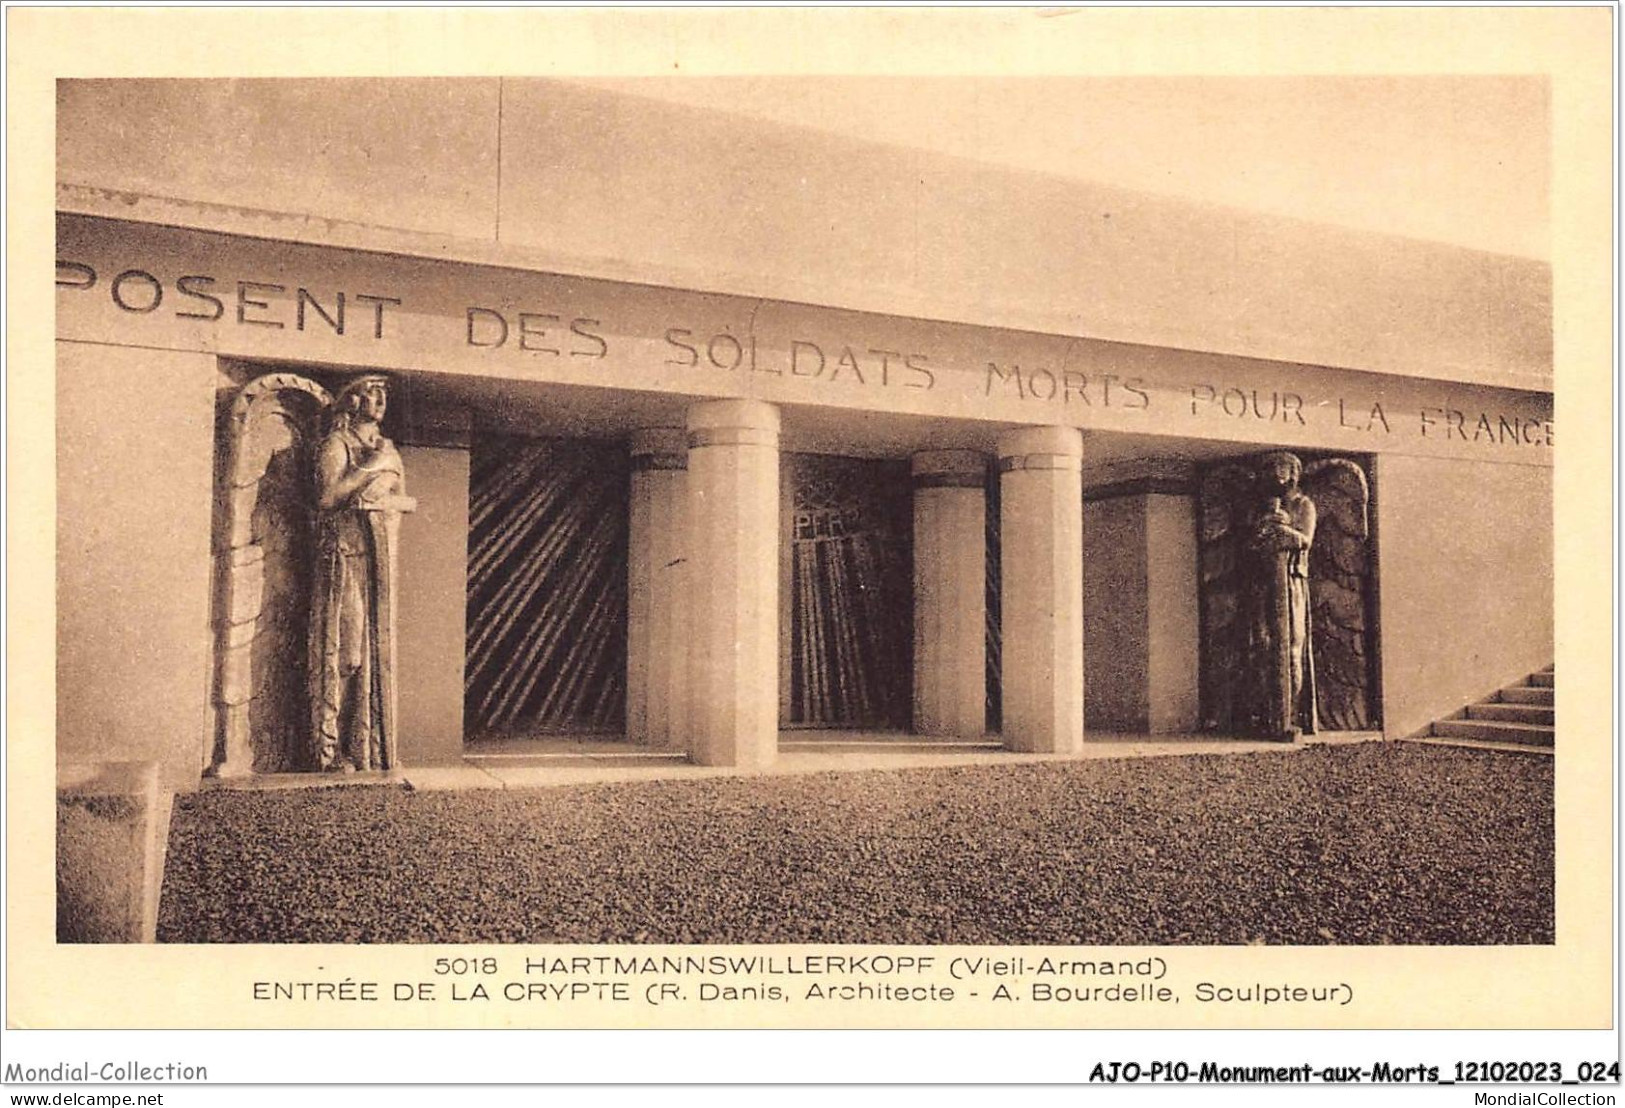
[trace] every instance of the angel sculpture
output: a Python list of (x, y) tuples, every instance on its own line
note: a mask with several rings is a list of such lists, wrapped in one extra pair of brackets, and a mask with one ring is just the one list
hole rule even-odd
[(1202, 483), (1203, 718), (1206, 728), (1289, 741), (1322, 728), (1363, 729), (1370, 726), (1365, 604), (1368, 486), (1362, 469), (1349, 459), (1322, 459), (1305, 467), (1296, 455), (1280, 451), (1260, 457), (1250, 467), (1228, 464), (1209, 471)]
[(373, 374), (351, 381), (338, 395), (330, 411), (330, 428), (315, 454), (317, 508), (310, 636), (311, 693), (317, 766), (324, 771), (383, 770), (395, 768), (395, 685), (392, 658), (396, 537), (401, 513), (416, 510), (416, 500), (404, 494), (404, 473), (398, 450), (378, 429), (387, 405), (386, 378)]
[(417, 507), (405, 493), (400, 453), (378, 428), (387, 404), (387, 382), (379, 375), (358, 377), (333, 396), (315, 381), (289, 372), (257, 377), (239, 392), (231, 407), (220, 564), (222, 589), (216, 694), (218, 730), (209, 772), (222, 776), (314, 769), (330, 771), (379, 770), (396, 767), (394, 636), (396, 538), (401, 514)]

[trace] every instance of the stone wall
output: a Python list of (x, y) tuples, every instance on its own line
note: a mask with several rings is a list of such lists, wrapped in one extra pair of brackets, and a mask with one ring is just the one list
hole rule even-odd
[(1554, 661), (1553, 552), (1554, 525), (1551, 469), (1536, 467), (1480, 464), (1380, 454), (1374, 461), (1385, 733), (1391, 737), (1408, 735), (1459, 708)]
[(394, 81), (63, 81), (57, 97), (59, 208), (308, 241), (342, 241), (337, 221), (523, 250), (527, 264), (560, 272), (1150, 345), (1502, 385), (1548, 386), (1551, 372), (1551, 275), (1543, 262), (1257, 214), (882, 145), (559, 81), (418, 79)]

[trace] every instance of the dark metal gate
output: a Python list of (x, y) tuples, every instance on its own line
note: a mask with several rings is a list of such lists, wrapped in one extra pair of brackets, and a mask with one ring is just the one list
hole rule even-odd
[(492, 436), (476, 438), (471, 454), (464, 728), (470, 737), (556, 733), (602, 733), (624, 731), (627, 608), (626, 575), (628, 541), (629, 467), (625, 449), (576, 440), (545, 440)]
[(783, 457), (789, 501), (788, 618), (780, 634), (788, 636), (788, 684), (783, 723), (789, 727), (906, 729), (911, 713), (912, 643), (912, 512), (908, 463), (789, 453)]

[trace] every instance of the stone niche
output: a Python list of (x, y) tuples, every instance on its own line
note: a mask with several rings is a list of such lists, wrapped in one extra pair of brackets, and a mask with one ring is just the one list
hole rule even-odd
[(388, 408), (388, 379), (379, 373), (353, 376), (332, 396), (321, 384), (296, 374), (277, 372), (254, 378), (236, 395), (222, 418), (215, 543), (217, 574), (215, 699), (217, 728), (205, 771), (217, 777), (296, 772), (389, 772), (398, 768), (398, 701), (395, 676), (399, 529), (404, 514), (416, 512), (417, 500), (405, 494), (404, 461), (381, 427)]
[[(1367, 731), (1381, 728), (1376, 607), (1377, 583), (1371, 522), (1375, 495), (1369, 457), (1298, 450), (1290, 453), (1300, 462), (1300, 490), (1314, 505), (1317, 521), (1307, 559), (1307, 633), (1310, 657), (1306, 677), (1319, 731)], [(1199, 471), (1198, 529), (1201, 618), (1201, 725), (1204, 730), (1230, 734), (1251, 731), (1257, 698), (1255, 665), (1250, 664), (1247, 565), (1244, 548), (1261, 503), (1259, 474), (1272, 453), (1208, 464)]]

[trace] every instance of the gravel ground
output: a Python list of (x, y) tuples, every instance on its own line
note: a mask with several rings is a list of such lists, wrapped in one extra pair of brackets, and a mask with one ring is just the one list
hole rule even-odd
[(168, 942), (525, 942), (1111, 944), (1521, 944), (1554, 942), (1553, 763), (1542, 757), (1401, 744), (1366, 744), (1244, 756), (1183, 757), (583, 786), (506, 792), (418, 793), (387, 787), (279, 792), (215, 791), (176, 798), (158, 936)]

